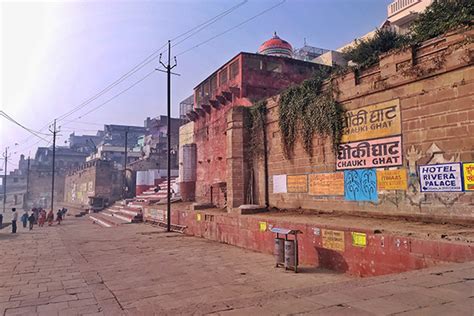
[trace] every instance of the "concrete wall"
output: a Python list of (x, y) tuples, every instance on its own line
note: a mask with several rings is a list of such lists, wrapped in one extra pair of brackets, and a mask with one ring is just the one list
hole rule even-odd
[[(362, 107), (393, 102), (399, 104), (401, 117), (402, 160), (401, 165), (395, 167), (378, 169), (406, 170), (407, 189), (379, 190), (377, 201), (350, 201), (341, 195), (310, 195), (307, 191), (299, 193), (273, 193), (273, 182), (277, 175), (300, 175), (307, 176), (314, 173), (334, 173), (336, 169), (336, 154), (333, 150), (331, 140), (318, 137), (314, 137), (314, 154), (312, 158), (304, 151), (300, 140), (296, 141), (294, 155), (290, 160), (283, 156), (282, 145), (278, 123), (278, 97), (268, 99), (267, 133), (270, 192), (270, 205), (279, 208), (298, 208), (355, 212), (359, 211), (376, 212), (387, 214), (413, 214), (429, 216), (462, 217), (473, 217), (474, 196), (472, 192), (450, 192), (430, 193), (420, 192), (419, 165), (449, 162), (474, 162), (474, 72), (472, 54), (473, 45), (465, 42), (467, 34), (450, 34), (449, 36), (427, 42), (412, 55), (410, 49), (381, 57), (380, 64), (359, 74), (350, 73), (335, 79), (339, 89), (338, 99), (348, 111), (355, 110), (359, 111)], [(255, 174), (257, 187), (254, 191), (258, 202), (263, 201), (263, 163), (258, 163)]]

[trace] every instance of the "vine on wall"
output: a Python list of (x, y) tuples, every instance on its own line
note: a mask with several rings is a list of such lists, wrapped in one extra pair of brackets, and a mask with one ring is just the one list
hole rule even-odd
[(245, 116), (245, 126), (248, 131), (249, 137), (249, 145), (248, 149), (250, 153), (250, 159), (253, 160), (254, 158), (263, 154), (263, 136), (264, 138), (263, 129), (265, 128), (266, 120), (266, 109), (267, 102), (264, 100), (256, 102), (252, 107), (243, 107), (247, 112)]
[(292, 157), (295, 143), (299, 135), (303, 141), (303, 147), (309, 156), (313, 157), (313, 140), (316, 133), (321, 136), (326, 137), (331, 137), (334, 147), (338, 146), (342, 134), (343, 124), (343, 107), (334, 98), (334, 93), (332, 85), (324, 91), (321, 90), (323, 81), (329, 77), (330, 73), (326, 71), (316, 73), (313, 78), (306, 80), (301, 84), (296, 86), (291, 87), (281, 94), (279, 110), (279, 124), (285, 156), (288, 159)]

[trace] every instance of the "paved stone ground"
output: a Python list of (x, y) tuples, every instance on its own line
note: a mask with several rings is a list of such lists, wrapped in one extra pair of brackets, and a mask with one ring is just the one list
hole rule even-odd
[(474, 263), (444, 265), (430, 269), (388, 276), (360, 279), (353, 278), (323, 270), (307, 268), (298, 274), (273, 268), (273, 257), (202, 239), (164, 232), (143, 224), (133, 224), (112, 228), (101, 228), (85, 218), (68, 218), (62, 225), (35, 229), (31, 233), (20, 228), (17, 235), (8, 234), (9, 230), (0, 231), (0, 313), (6, 315), (154, 315), (199, 314), (230, 315), (265, 315), (288, 314), (335, 315), (474, 315)]

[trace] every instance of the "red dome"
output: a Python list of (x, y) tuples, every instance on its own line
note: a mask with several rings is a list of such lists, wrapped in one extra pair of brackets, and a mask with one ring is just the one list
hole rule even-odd
[(287, 41), (283, 40), (277, 36), (276, 32), (275, 32), (273, 37), (270, 39), (264, 42), (260, 47), (258, 51), (258, 53), (262, 54), (275, 56), (292, 57), (292, 54), (293, 50), (291, 45)]

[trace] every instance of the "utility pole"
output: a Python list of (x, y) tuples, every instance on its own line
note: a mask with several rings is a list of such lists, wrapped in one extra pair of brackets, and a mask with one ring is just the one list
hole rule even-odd
[(7, 171), (8, 153), (8, 147), (5, 148), (4, 159), (4, 171), (3, 184), (2, 182), (3, 188), (3, 213), (5, 213), (6, 204), (6, 200), (7, 196), (6, 196), (7, 178)]
[(122, 199), (125, 199), (126, 197), (126, 172), (127, 162), (128, 156), (127, 158), (128, 148), (128, 126), (125, 132), (125, 140), (124, 159), (124, 166), (122, 182)]
[(56, 126), (56, 120), (55, 118), (53, 126), (53, 130), (50, 129), (50, 130), (53, 134), (53, 149), (52, 168), (52, 179), (51, 198), (51, 211), (54, 212), (54, 193), (55, 173), (55, 153), (56, 137), (57, 133)]
[(29, 183), (30, 165), (30, 155), (28, 156), (27, 171), (26, 188), (26, 194), (24, 198), (24, 209), (28, 208), (27, 207), (27, 202), (29, 199)]
[(161, 60), (161, 53), (160, 56), (160, 62), (163, 67), (165, 67), (167, 75), (167, 231), (170, 232), (171, 230), (171, 166), (170, 162), (171, 156), (171, 103), (171, 70), (177, 66), (176, 57), (174, 57), (175, 64), (171, 67), (171, 43), (168, 39), (168, 60), (166, 66)]

